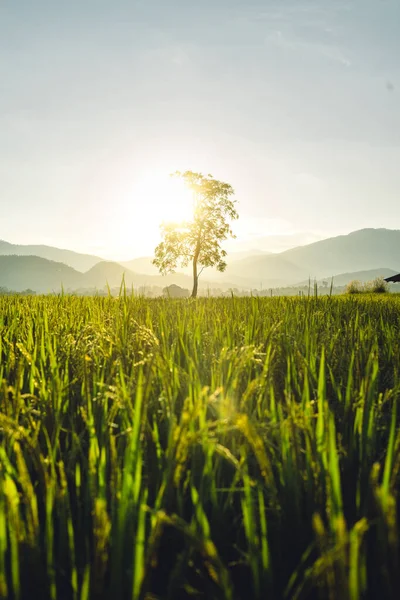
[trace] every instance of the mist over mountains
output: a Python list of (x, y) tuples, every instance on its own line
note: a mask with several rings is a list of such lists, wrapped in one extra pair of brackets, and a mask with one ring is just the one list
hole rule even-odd
[[(201, 289), (216, 288), (226, 290), (235, 287), (242, 289), (253, 289), (281, 287), (304, 284), (309, 278), (319, 280), (334, 278), (336, 285), (345, 285), (352, 279), (368, 280), (379, 275), (387, 276), (400, 271), (400, 231), (385, 229), (363, 229), (349, 234), (323, 240), (275, 254), (257, 251), (253, 254), (232, 252), (228, 256), (228, 268), (224, 274), (208, 269), (200, 279)], [(162, 288), (173, 283), (186, 288), (191, 288), (190, 270), (162, 277), (151, 263), (151, 257), (143, 257), (120, 263), (103, 260), (99, 257), (41, 245), (28, 246), (11, 244), (0, 240), (0, 288), (18, 291), (29, 289), (42, 293), (57, 292), (63, 287), (66, 291), (103, 290), (107, 285), (111, 288), (120, 286), (123, 276), (127, 287), (157, 287)]]
[(0, 239), (0, 256), (14, 255), (21, 256), (37, 256), (52, 261), (63, 263), (79, 271), (85, 272), (104, 259), (96, 256), (78, 253), (70, 250), (65, 250), (50, 246), (42, 245), (22, 245), (12, 244)]

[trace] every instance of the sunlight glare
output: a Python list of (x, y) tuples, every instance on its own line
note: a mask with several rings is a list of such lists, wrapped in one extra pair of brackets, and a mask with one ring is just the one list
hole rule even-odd
[(135, 187), (134, 194), (135, 200), (135, 204), (140, 205), (140, 210), (144, 223), (148, 225), (160, 224), (163, 222), (179, 222), (190, 220), (193, 215), (193, 198), (191, 192), (185, 186), (182, 180), (176, 177), (172, 177), (166, 174), (162, 174), (149, 172), (143, 176)]

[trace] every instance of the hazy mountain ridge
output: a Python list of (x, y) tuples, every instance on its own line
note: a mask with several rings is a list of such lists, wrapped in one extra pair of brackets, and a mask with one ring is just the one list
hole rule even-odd
[(363, 229), (348, 234), (312, 243), (306, 246), (302, 246), (283, 252), (280, 256), (299, 266), (307, 265), (310, 275), (318, 277), (337, 273), (352, 272), (382, 268), (383, 267), (400, 271), (400, 231), (387, 229)]
[[(135, 272), (147, 275), (155, 275), (159, 274), (157, 267), (152, 262), (154, 257), (148, 256), (144, 257), (140, 257), (127, 261), (117, 261), (123, 266)], [(256, 249), (251, 250), (253, 251), (248, 250), (228, 253), (228, 263), (230, 263), (245, 259), (253, 258), (260, 256), (271, 256), (273, 253), (267, 251)], [(178, 269), (178, 272), (191, 276), (192, 268), (190, 264), (187, 268), (182, 269)], [(207, 273), (213, 273), (207, 276), (217, 280), (220, 276), (220, 273), (214, 270)]]
[(7, 256), (13, 255), (18, 256), (35, 256), (67, 265), (81, 272), (85, 272), (99, 262), (105, 259), (92, 255), (79, 253), (74, 251), (63, 249), (45, 245), (22, 245), (12, 244), (0, 239), (0, 256)]
[[(103, 261), (97, 264), (84, 274), (62, 263), (35, 256), (11, 256), (0, 256), (0, 287), (19, 292), (29, 289), (39, 293), (54, 293), (63, 290), (71, 292), (91, 291), (120, 287), (124, 280), (127, 289), (133, 287), (135, 289), (156, 287), (161, 289), (169, 285), (174, 284), (184, 288), (191, 289), (192, 281), (189, 276), (179, 273), (163, 276), (151, 276), (135, 273), (115, 262)], [(203, 281), (200, 289), (205, 289), (208, 285), (211, 289), (215, 284)]]
[(0, 256), (0, 287), (19, 292), (28, 289), (38, 292), (50, 293), (58, 291), (63, 287), (67, 289), (72, 286), (75, 287), (81, 287), (83, 280), (83, 274), (69, 266), (62, 263), (35, 256), (24, 256), (12, 255), (10, 256)]
[(240, 277), (244, 277), (253, 283), (257, 288), (262, 287), (277, 287), (303, 279), (308, 277), (308, 272), (306, 268), (302, 268), (285, 259), (281, 254), (270, 254), (272, 255), (251, 257), (232, 262), (228, 262), (228, 267), (224, 276), (233, 279)]
[(285, 285), (291, 285), (303, 280), (314, 279), (324, 279), (344, 274), (383, 269), (391, 269), (399, 273), (400, 267), (400, 231), (384, 229), (363, 229), (349, 234), (327, 239), (272, 255), (261, 257), (251, 257), (235, 262), (230, 262), (226, 274), (232, 279), (237, 275), (245, 273), (248, 278), (256, 278), (266, 286)]
[[(233, 252), (228, 255), (228, 267), (225, 273), (207, 270), (200, 280), (201, 289), (218, 288), (225, 290), (234, 287), (245, 289), (256, 289), (296, 285), (309, 280), (330, 280), (333, 275), (335, 285), (346, 285), (350, 279), (368, 280), (380, 275), (387, 276), (400, 271), (400, 230), (364, 229), (349, 234), (316, 242), (277, 254), (263, 253), (237, 258)], [(39, 292), (56, 291), (63, 285), (65, 289), (103, 289), (107, 284), (111, 287), (120, 286), (123, 276), (128, 287), (150, 286), (165, 287), (174, 283), (190, 290), (192, 283), (190, 274), (179, 272), (163, 277), (151, 263), (151, 257), (143, 257), (122, 263), (105, 261), (97, 257), (45, 246), (18, 246), (18, 250), (38, 249), (48, 254), (57, 255), (61, 252), (68, 263), (50, 260), (42, 256), (28, 256), (13, 252), (15, 245), (0, 241), (0, 286), (19, 291), (29, 288)], [(80, 266), (88, 262), (91, 266), (83, 272), (71, 266), (71, 262), (78, 262)]]

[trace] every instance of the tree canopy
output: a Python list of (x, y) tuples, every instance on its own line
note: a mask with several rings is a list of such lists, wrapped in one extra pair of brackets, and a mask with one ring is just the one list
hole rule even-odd
[(189, 221), (185, 221), (181, 223), (165, 223), (161, 225), (162, 240), (155, 250), (155, 257), (153, 262), (159, 269), (162, 274), (174, 272), (177, 267), (187, 267), (191, 262), (193, 269), (193, 288), (191, 297), (196, 298), (198, 289), (198, 279), (203, 269), (207, 267), (216, 267), (218, 271), (223, 272), (227, 265), (225, 261), (226, 252), (220, 244), (229, 237), (235, 237), (231, 229), (229, 222), (238, 218), (238, 214), (235, 207), (237, 201), (232, 198), (234, 191), (231, 185), (214, 179), (212, 175), (206, 175), (190, 171), (173, 173), (173, 176), (181, 177), (188, 189), (192, 192), (193, 204), (193, 218)]

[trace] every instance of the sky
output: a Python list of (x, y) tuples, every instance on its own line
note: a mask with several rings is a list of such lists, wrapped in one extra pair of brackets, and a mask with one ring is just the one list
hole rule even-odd
[(163, 182), (171, 171), (188, 169), (205, 172), (234, 186), (240, 219), (233, 225), (238, 237), (228, 248), (242, 250), (248, 248), (276, 250), (367, 227), (400, 228), (400, 0), (155, 0), (0, 0), (0, 239), (23, 244), (43, 243), (123, 260), (150, 253), (159, 240), (159, 222), (166, 216), (171, 197), (163, 194)]

